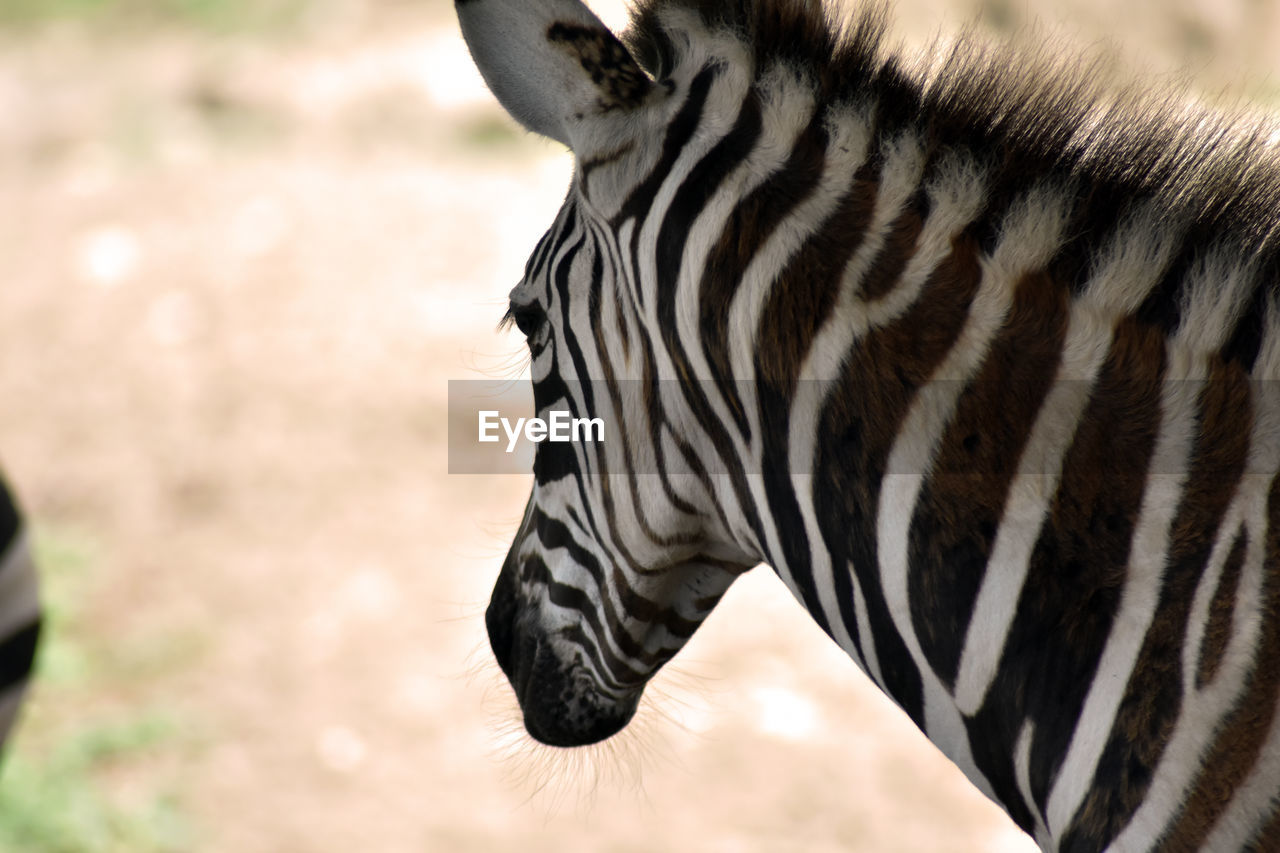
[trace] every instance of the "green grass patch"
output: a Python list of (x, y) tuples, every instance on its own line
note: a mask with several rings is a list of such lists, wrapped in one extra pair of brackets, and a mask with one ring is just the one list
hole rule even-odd
[(191, 830), (184, 816), (173, 773), (165, 771), (183, 747), (182, 725), (163, 708), (141, 707), (136, 710), (93, 712), (101, 697), (115, 695), (125, 686), (106, 639), (96, 637), (84, 617), (85, 604), (94, 579), (95, 549), (89, 540), (64, 531), (42, 530), (36, 537), (36, 558), (41, 570), (45, 620), (35, 682), (15, 743), (0, 773), (0, 853), (178, 853), (192, 848)]
[(0, 805), (0, 851), (43, 853), (169, 853), (189, 849), (190, 833), (175, 794), (155, 791), (140, 802), (122, 803), (107, 795), (96, 783), (99, 775), (159, 748), (173, 737), (173, 724), (159, 716), (151, 715), (113, 723), (98, 723), (84, 728), (43, 755), (29, 755), (20, 750), (5, 769), (3, 801)]

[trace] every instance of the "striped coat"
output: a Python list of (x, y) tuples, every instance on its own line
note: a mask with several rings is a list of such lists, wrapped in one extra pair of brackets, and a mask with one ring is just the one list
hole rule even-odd
[(610, 420), (605, 446), (538, 447), (533, 495), (486, 614), (491, 641), (536, 739), (566, 746), (603, 739), (627, 724), (647, 679), (678, 650), (740, 571), (768, 562), (821, 626), (959, 767), (1047, 850), (1280, 850), (1280, 359), (1280, 137), (1269, 123), (1192, 108), (1171, 97), (1099, 85), (1093, 69), (966, 41), (915, 62), (885, 51), (881, 11), (864, 9), (845, 19), (803, 0), (645, 0), (622, 45), (576, 0), (460, 0), (458, 13), (477, 64), (502, 104), (529, 129), (568, 144), (577, 160), (571, 194), (512, 294), (510, 315), (530, 342), (536, 405)]

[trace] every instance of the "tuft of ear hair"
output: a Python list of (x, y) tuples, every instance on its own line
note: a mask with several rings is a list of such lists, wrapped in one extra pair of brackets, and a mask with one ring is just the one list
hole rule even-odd
[(654, 85), (620, 41), (580, 0), (456, 0), (455, 6), (465, 40), (484, 79), (503, 107), (527, 129), (579, 150), (586, 124), (637, 109), (644, 104)]
[(567, 53), (576, 58), (599, 91), (598, 105), (602, 111), (639, 108), (651, 88), (651, 82), (617, 38), (610, 31), (558, 23), (548, 29), (547, 38), (552, 44), (561, 46)]

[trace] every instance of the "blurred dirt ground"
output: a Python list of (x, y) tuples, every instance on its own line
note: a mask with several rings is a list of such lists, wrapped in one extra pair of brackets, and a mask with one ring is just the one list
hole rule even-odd
[[(480, 614), (529, 487), (526, 477), (447, 475), (446, 380), (519, 375), (522, 359), (515, 335), (494, 331), (506, 294), (562, 198), (570, 165), (561, 151), (516, 132), (488, 100), (455, 31), (450, 4), (331, 2), (289, 32), (227, 34), (163, 25), (135, 31), (67, 21), (0, 34), (0, 456), (41, 532), (87, 548), (90, 568), (75, 581), (82, 641), (102, 670), (89, 685), (42, 684), (17, 751), (36, 764), (79, 722), (156, 712), (169, 722), (169, 736), (98, 767), (79, 781), (125, 810), (162, 792), (186, 828), (156, 850), (266, 851), (1023, 851), (1031, 847), (825, 639), (765, 569), (744, 578), (659, 683), (633, 728), (606, 748), (559, 758), (521, 739), (509, 692), (489, 658)], [(1257, 3), (1133, 3), (1121, 14), (1106, 2), (949, 4), (913, 0), (898, 5), (900, 32), (919, 40), (980, 13), (987, 28), (1015, 30), (1042, 14), (1082, 45), (1110, 35), (1138, 65), (1189, 75), (1203, 88), (1274, 99), (1276, 12)], [(108, 839), (79, 849), (124, 850)]]

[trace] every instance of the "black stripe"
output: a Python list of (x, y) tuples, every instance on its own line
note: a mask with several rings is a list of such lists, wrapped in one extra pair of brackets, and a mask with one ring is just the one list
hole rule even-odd
[[(0, 690), (5, 690), (21, 683), (30, 677), (38, 643), (41, 621), (38, 615), (34, 619), (0, 641)], [(0, 482), (0, 560), (9, 555), (22, 530), (22, 521), (12, 495), (4, 484)]]
[[(542, 442), (537, 445), (534, 460), (533, 471), (535, 484), (546, 485), (579, 474), (578, 460), (571, 444), (559, 442)], [(558, 353), (553, 349), (550, 356), (552, 360), (551, 368), (543, 379), (533, 384), (535, 410), (540, 413), (562, 401), (573, 417), (577, 417), (576, 406), (558, 368)]]
[(1083, 294), (1094, 272), (1100, 249), (1116, 233), (1123, 216), (1137, 208), (1139, 202), (1128, 192), (1122, 192), (1114, 184), (1093, 182), (1085, 185), (1075, 203), (1069, 220), (1064, 230), (1064, 240), (1047, 266), (1051, 276), (1066, 285), (1075, 297)]
[[(615, 337), (621, 345), (624, 365), (631, 360), (631, 343), (626, 321), (626, 314), (623, 301), (626, 290), (622, 275), (623, 263), (619, 255), (620, 247), (606, 234), (596, 240), (597, 249), (607, 254), (607, 265), (611, 273), (608, 292), (613, 298), (613, 312)], [(605, 290), (604, 286), (598, 286), (599, 294), (593, 294), (593, 332), (596, 338), (601, 361), (606, 370), (606, 376), (613, 375), (615, 366), (606, 356), (608, 352), (602, 315)]]
[[(606, 615), (611, 626), (622, 624), (622, 618), (612, 610), (612, 604), (608, 592), (612, 581), (626, 615), (638, 622), (650, 625), (660, 625), (672, 635), (684, 638), (691, 637), (699, 624), (683, 618), (676, 612), (645, 597), (629, 585), (625, 576), (614, 567), (610, 578), (606, 579), (604, 569), (594, 555), (579, 543), (565, 524), (539, 510), (534, 510), (533, 527), (544, 550), (565, 549), (575, 565), (587, 571), (597, 588), (601, 605), (608, 611)], [(642, 649), (623, 649), (638, 659), (643, 655)], [(625, 634), (625, 630), (610, 633)]]
[(727, 177), (747, 159), (762, 134), (762, 119), (758, 93), (753, 89), (746, 95), (734, 126), (699, 162), (682, 183), (665, 214), (658, 236), (655, 251), (658, 327), (674, 366), (684, 384), (689, 384), (693, 377), (678, 331), (675, 305), (684, 249), (694, 224)]
[(525, 281), (534, 281), (537, 273), (547, 261), (548, 254), (558, 245), (561, 232), (560, 223), (558, 222), (553, 224), (541, 238), (526, 263), (524, 274)]
[[(860, 340), (846, 357), (843, 382), (826, 403), (821, 416), (817, 456), (814, 469), (814, 504), (836, 577), (850, 570), (857, 575), (863, 593), (872, 637), (863, 640), (874, 644), (886, 690), (923, 729), (923, 690), (921, 676), (893, 622), (880, 585), (876, 512), (889, 454), (914, 397), (952, 347), (962, 328), (982, 277), (975, 240), (962, 234), (953, 240), (951, 253), (930, 275), (913, 307), (896, 321)], [(858, 629), (850, 607), (841, 610), (852, 635)], [(842, 595), (842, 600), (852, 602), (852, 595)]]
[(749, 421), (732, 375), (729, 353), (729, 310), (748, 267), (785, 217), (810, 196), (821, 180), (828, 141), (825, 111), (816, 111), (805, 130), (798, 137), (786, 164), (739, 202), (732, 211), (716, 244), (708, 254), (699, 286), (699, 328), (705, 357), (719, 392), (725, 401), (744, 441), (750, 441)]
[(910, 530), (908, 592), (913, 624), (929, 665), (948, 688), (953, 688), (969, 623), (1020, 458), (1042, 404), (1053, 383), (1066, 334), (1069, 310), (1065, 291), (1044, 273), (1024, 276), (1016, 285), (1013, 302), (1002, 330), (995, 336), (979, 369), (960, 396), (939, 445), (934, 464), (916, 502)]
[(629, 142), (614, 151), (591, 158), (578, 161), (578, 176), (583, 195), (590, 199), (589, 182), (596, 169), (619, 161), (628, 153), (634, 149), (634, 143)]
[(29, 679), (33, 666), (41, 627), (40, 617), (35, 619), (0, 641), (0, 691), (11, 688)]
[(1164, 369), (1164, 338), (1153, 330), (1129, 319), (1117, 327), (1110, 350), (1062, 464), (1062, 476), (1029, 562), (1027, 575), (997, 672), (984, 707), (968, 721), (975, 762), (1018, 822), (1029, 831), (1034, 828), (1025, 812), (1012, 806), (1021, 803), (1012, 758), (1021, 721), (1028, 719), (1036, 726), (1030, 754), (1030, 789), (1041, 813), (1073, 733), (1116, 614), (1125, 578), (1134, 528), (1139, 513), (1150, 460), (1159, 431), (1161, 380)]
[[(1222, 792), (1238, 792), (1266, 754), (1264, 748), (1280, 705), (1280, 620), (1274, 617), (1280, 610), (1280, 573), (1274, 568), (1280, 564), (1280, 477), (1272, 477), (1265, 508), (1265, 534), (1252, 546), (1261, 549), (1260, 588), (1249, 602), (1238, 602), (1258, 614), (1259, 622), (1250, 647), (1248, 666), (1239, 674), (1240, 687), (1231, 698), (1231, 707), (1218, 717), (1215, 731), (1194, 779), (1189, 784), (1178, 815), (1166, 823), (1164, 835), (1155, 841), (1157, 850), (1166, 851), (1200, 849), (1208, 828), (1217, 825), (1231, 805), (1238, 802)], [(1238, 849), (1252, 853), (1275, 853), (1279, 846), (1248, 843)], [(1280, 810), (1273, 798), (1270, 804), (1271, 818), (1262, 825), (1274, 829)], [(1275, 774), (1269, 778), (1275, 796)]]
[(1180, 324), (1184, 292), (1193, 266), (1204, 256), (1204, 243), (1193, 234), (1188, 234), (1181, 248), (1162, 277), (1150, 291), (1135, 313), (1140, 322), (1157, 327), (1166, 335), (1172, 334)]
[[(1253, 417), (1248, 385), (1239, 369), (1218, 364), (1201, 386), (1197, 417), (1199, 432), (1190, 451), (1190, 463), (1178, 509), (1174, 517), (1158, 604), (1126, 688), (1091, 789), (1062, 845), (1063, 850), (1103, 849), (1121, 831), (1147, 794), (1154, 772), (1183, 707), (1182, 653), (1196, 590), (1205, 571), (1216, 536), (1245, 469)], [(1075, 847), (1066, 843), (1076, 836), (1080, 841)]]
[(10, 492), (4, 483), (0, 481), (0, 554), (6, 553), (10, 545), (17, 537), (22, 525), (21, 516)]
[[(765, 542), (761, 520), (746, 478), (746, 466), (735, 461), (732, 445), (726, 428), (709, 410), (705, 398), (698, 394), (693, 382), (682, 387), (688, 401), (700, 423), (707, 432), (723, 465), (722, 471), (728, 474), (746, 522), (758, 542)], [(647, 366), (653, 363), (652, 341), (646, 336), (641, 338)], [(651, 417), (657, 430), (656, 424), (665, 422), (665, 416), (657, 405), (655, 393)], [(683, 455), (687, 446), (682, 445)]]
[[(818, 596), (818, 582), (812, 573), (812, 553), (792, 483), (789, 453), (790, 421), (798, 377), (810, 345), (835, 306), (846, 265), (865, 238), (874, 210), (876, 191), (869, 175), (878, 167), (870, 163), (858, 172), (849, 188), (825, 223), (804, 242), (774, 286), (760, 322), (755, 368), (761, 432), (764, 483), (784, 560), (809, 612), (825, 633), (833, 634)], [(843, 568), (833, 567), (833, 575), (843, 574)], [(810, 466), (815, 460), (804, 460), (803, 465)]]
[[(668, 127), (664, 140), (662, 156), (647, 178), (633, 190), (611, 222), (615, 234), (628, 219), (640, 220), (650, 212), (654, 199), (678, 158), (700, 124), (703, 110), (712, 85), (720, 71), (719, 66), (711, 66), (702, 70), (692, 81), (686, 101)], [(636, 228), (634, 240), (638, 242), (640, 229)]]
[(539, 555), (531, 555), (522, 562), (522, 576), (526, 581), (541, 585), (547, 590), (547, 598), (552, 604), (578, 612), (595, 633), (594, 637), (588, 636), (578, 624), (560, 633), (566, 636), (571, 636), (574, 643), (593, 661), (598, 672), (609, 683), (604, 686), (616, 689), (625, 689), (643, 683), (648, 676), (611, 654), (603, 642), (605, 634), (600, 618), (600, 609), (597, 602), (592, 601), (583, 591), (564, 584), (555, 579), (544, 560)]
[(882, 299), (889, 295), (900, 280), (908, 263), (915, 255), (918, 240), (931, 206), (930, 198), (924, 187), (920, 187), (913, 194), (887, 229), (882, 246), (869, 265), (860, 285), (862, 299), (869, 303)]
[(686, 473), (691, 473), (696, 477), (703, 488), (711, 498), (710, 503), (723, 529), (728, 533), (734, 529), (729, 520), (726, 510), (721, 501), (715, 499), (714, 487), (704, 462), (685, 438), (670, 430), (668, 434), (678, 449), (686, 467)]
[[(562, 327), (564, 331), (564, 337), (575, 372), (582, 389), (585, 411), (591, 412), (595, 411), (593, 390), (591, 386), (591, 377), (581, 347), (572, 331), (571, 316), (572, 298), (570, 279), (573, 263), (577, 255), (588, 242), (589, 232), (584, 228), (582, 233), (561, 256), (553, 271), (552, 278), (555, 289), (559, 296)], [(571, 232), (576, 226), (577, 220), (576, 211), (571, 211), (571, 215), (565, 227), (565, 233)]]
[[(762, 117), (757, 93), (753, 89), (743, 102), (734, 126), (699, 162), (682, 183), (664, 217), (655, 248), (655, 262), (658, 278), (656, 307), (658, 326), (669, 357), (680, 379), (680, 388), (694, 415), (707, 431), (722, 459), (729, 460), (734, 456), (732, 441), (695, 377), (679, 335), (676, 313), (676, 292), (684, 249), (694, 223), (727, 177), (750, 155), (762, 133)], [(667, 422), (665, 418), (654, 422), (655, 449), (665, 485), (670, 490), (665, 471), (665, 452), (662, 448), (660, 427)]]
[(1268, 302), (1275, 297), (1267, 283), (1280, 281), (1280, 269), (1273, 268), (1253, 281), (1253, 292), (1246, 307), (1237, 321), (1236, 327), (1220, 353), (1224, 360), (1238, 364), (1246, 372), (1251, 372), (1260, 351), (1265, 330)]
[[(660, 229), (657, 248), (659, 276), (665, 271), (676, 273), (689, 224), (718, 185), (750, 148), (759, 134), (759, 107), (749, 98), (733, 130), (701, 161), (681, 187)], [(701, 71), (691, 86), (688, 100), (668, 130), (662, 161), (627, 201), (614, 221), (615, 228), (630, 218), (637, 218), (647, 213), (669, 170), (696, 129), (710, 88), (719, 70), (714, 66)], [(758, 537), (763, 538), (758, 513), (751, 498), (743, 467), (733, 463), (733, 446), (727, 431), (687, 373), (687, 361), (678, 340), (667, 340), (674, 345), (669, 353), (677, 368), (684, 367), (682, 390), (697, 420), (706, 431), (730, 476), (749, 524)], [(675, 335), (674, 308), (674, 278), (666, 283), (658, 282), (658, 310), (660, 325), (669, 338)], [(658, 395), (653, 392), (650, 396), (651, 429), (656, 443), (666, 419), (658, 403)], [(645, 362), (646, 382), (656, 382), (651, 372), (654, 361), (653, 341), (649, 336), (641, 336)], [(661, 260), (674, 257), (674, 266), (666, 267)], [(640, 229), (636, 227), (632, 244), (638, 244)], [(637, 245), (633, 245), (633, 259), (637, 253)]]

